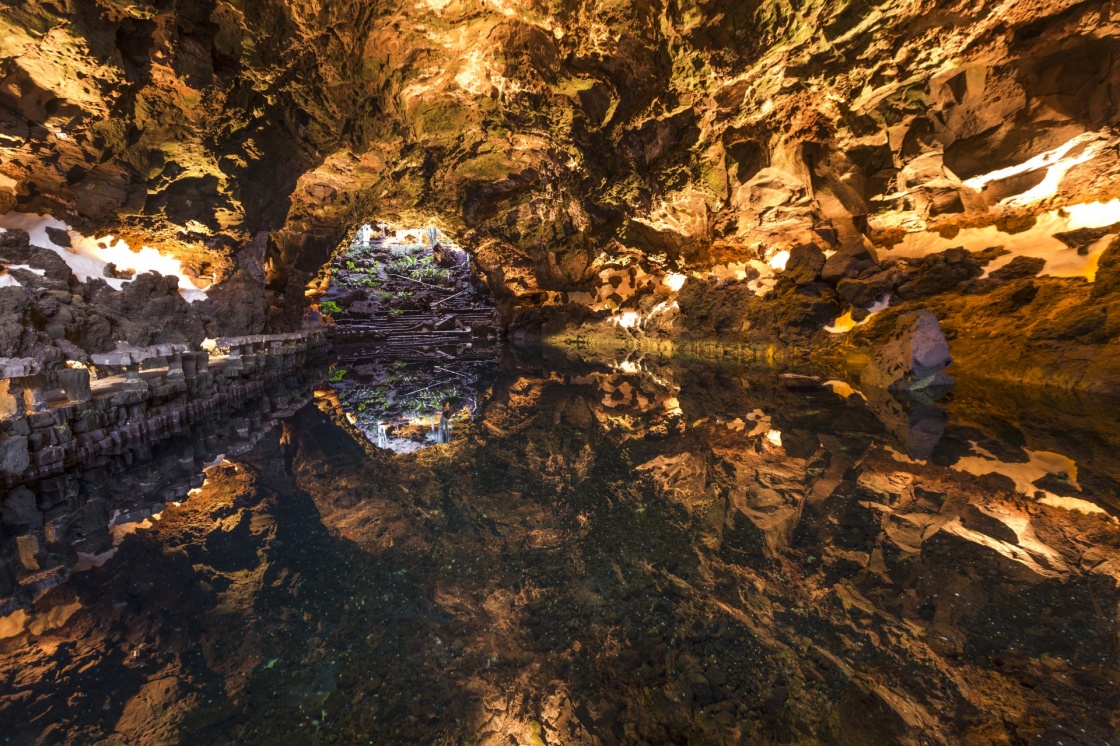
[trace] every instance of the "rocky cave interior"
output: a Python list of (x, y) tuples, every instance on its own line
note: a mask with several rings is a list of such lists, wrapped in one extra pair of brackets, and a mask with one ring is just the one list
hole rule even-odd
[[(1097, 0), (0, 0), (0, 724), (4, 743), (358, 742), (409, 743), (1118, 743), (1120, 630), (1120, 2)], [(265, 627), (224, 638), (218, 630), (256, 615)], [(202, 615), (190, 633), (175, 626), (178, 606)], [(390, 625), (371, 634), (356, 598)], [(340, 642), (370, 636), (369, 652)], [(425, 674), (416, 685), (401, 656)]]

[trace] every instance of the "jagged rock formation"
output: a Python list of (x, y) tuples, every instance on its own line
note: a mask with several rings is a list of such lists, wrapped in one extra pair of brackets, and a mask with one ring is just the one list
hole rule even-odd
[[(152, 2), (5, 0), (0, 59), (0, 208), (59, 215), (84, 230), (114, 233), (174, 253), (191, 277), (214, 277), (213, 313), (243, 332), (294, 325), (305, 305), (304, 288), (355, 223), (373, 217), (436, 220), (471, 250), (511, 324), (530, 333), (609, 316), (631, 329), (648, 327), (813, 347), (848, 344), (818, 331), (839, 318), (861, 322), (876, 303), (936, 305), (966, 367), (996, 319), (1017, 314), (1027, 330), (997, 349), (1014, 377), (1057, 377), (1070, 386), (1120, 378), (1116, 355), (1083, 362), (1116, 334), (1115, 238), (1120, 232), (1117, 138), (1117, 9), (1103, 0), (1019, 3), (912, 0), (746, 4), (736, 1), (610, 3), (475, 0), (369, 3)], [(676, 274), (689, 278), (676, 310)], [(691, 286), (712, 279), (706, 300)], [(862, 329), (874, 338), (878, 316)]]
[[(854, 391), (844, 398), (806, 377), (745, 376), (741, 369), (632, 358), (624, 365), (530, 360), (507, 368), (479, 409), (478, 425), (449, 445), (397, 457), (354, 438), (336, 401), (305, 408), (249, 452), (208, 470), (200, 491), (121, 542), (115, 558), (42, 596), (13, 629), (0, 631), (0, 718), (12, 740), (275, 743), (303, 730), (325, 742), (581, 744), (676, 743), (959, 743), (1058, 742), (1074, 731), (1084, 743), (1107, 743), (1117, 730), (1117, 585), (1120, 526), (1116, 525), (1120, 417), (1101, 403), (980, 391), (962, 398), (929, 461), (912, 461)], [(1036, 459), (1052, 448), (1070, 456), (1042, 463)]]
[(114, 349), (117, 342), (142, 346), (155, 343), (200, 343), (208, 336), (215, 336), (219, 327), (208, 310), (189, 304), (178, 293), (178, 279), (151, 273), (138, 274), (117, 291), (101, 280), (81, 282), (56, 252), (30, 245), (28, 233), (10, 229), (0, 235), (0, 259), (8, 264), (8, 274), (16, 279), (16, 284), (0, 288), (0, 356), (34, 357), (47, 366), (59, 366), (65, 359), (88, 364), (90, 355)]

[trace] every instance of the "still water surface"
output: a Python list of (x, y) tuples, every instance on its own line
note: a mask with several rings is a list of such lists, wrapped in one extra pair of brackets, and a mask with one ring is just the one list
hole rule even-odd
[(1117, 743), (1120, 544), (1120, 410), (1113, 404), (965, 381), (941, 403), (906, 406), (862, 395), (844, 383), (686, 360), (578, 360), (555, 354), (442, 372), (415, 365), (358, 364), (244, 452), (207, 469), (203, 487), (119, 539), (116, 554), (38, 599), (18, 633), (0, 640), (0, 743), (241, 744), (754, 744)]

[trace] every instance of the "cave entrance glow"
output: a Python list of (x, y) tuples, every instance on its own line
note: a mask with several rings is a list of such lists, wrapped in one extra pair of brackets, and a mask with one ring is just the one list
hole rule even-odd
[(329, 286), (319, 301), (319, 311), (329, 317), (339, 358), (329, 384), (348, 420), (378, 447), (402, 454), (450, 440), (458, 424), (474, 415), (499, 350), (501, 321), (487, 288), (472, 272), (469, 254), (438, 228), (405, 228), (374, 223), (362, 225), (331, 265)]

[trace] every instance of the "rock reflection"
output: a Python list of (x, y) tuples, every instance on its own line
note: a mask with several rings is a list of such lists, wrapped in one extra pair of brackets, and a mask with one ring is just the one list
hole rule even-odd
[(311, 399), (314, 370), (273, 383), (266, 392), (243, 400), (232, 400), (203, 419), (180, 420), (159, 437), (120, 446), (113, 454), (100, 456), (62, 474), (16, 486), (3, 493), (0, 529), (0, 618), (11, 616), (57, 585), (66, 581), (72, 573), (100, 566), (112, 556), (126, 535), (158, 519), (167, 505), (184, 501), (202, 485), (205, 467), (249, 451), (282, 417), (291, 415)]
[[(569, 744), (674, 743), (1107, 743), (1116, 732), (1120, 526), (1115, 522), (1120, 422), (1112, 405), (962, 383), (939, 404), (949, 416), (926, 459), (908, 452), (851, 384), (674, 360), (588, 361), (558, 357), (504, 362), (451, 443), (402, 455), (379, 449), (347, 416), (348, 407), (324, 396), (232, 463), (216, 468), (196, 497), (167, 509), (153, 529), (126, 537), (115, 560), (43, 595), (34, 611), (73, 609), (59, 626), (0, 640), (0, 719), (9, 738), (143, 743), (238, 742)], [(1023, 467), (1009, 475), (971, 467), (973, 457)], [(1098, 510), (1078, 510), (1047, 496), (1080, 500)]]

